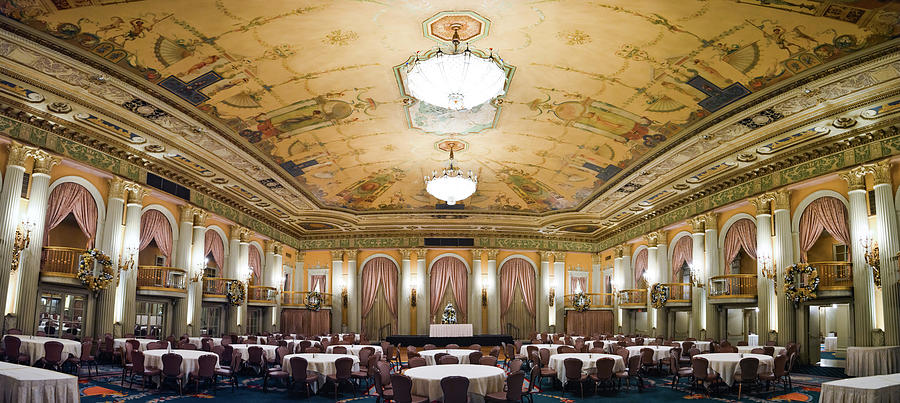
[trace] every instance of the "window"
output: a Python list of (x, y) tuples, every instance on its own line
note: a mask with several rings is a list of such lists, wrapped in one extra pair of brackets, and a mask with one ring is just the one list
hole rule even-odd
[(165, 334), (165, 324), (167, 303), (143, 301), (137, 301), (135, 309), (136, 315), (134, 332), (135, 336), (148, 337), (158, 337)]
[(264, 310), (260, 308), (248, 308), (248, 330), (249, 334), (258, 334), (262, 332), (263, 328), (263, 316)]
[(207, 278), (216, 278), (217, 276), (217, 269), (212, 267), (206, 267), (204, 270), (204, 277)]
[(687, 262), (684, 262), (681, 267), (680, 269), (681, 281), (683, 283), (690, 283), (691, 271), (691, 269)]
[(202, 308), (201, 323), (201, 335), (217, 336), (221, 335), (223, 330), (222, 328), (223, 318), (223, 310), (222, 306), (214, 305), (204, 305)]
[(743, 252), (743, 250), (740, 250), (730, 264), (730, 273), (737, 274), (737, 273), (741, 273), (741, 260)]
[(82, 327), (86, 296), (82, 294), (71, 294), (61, 291), (45, 291), (41, 293), (38, 322), (38, 330), (43, 331), (49, 336), (59, 336), (64, 333), (74, 336), (79, 336), (82, 332)]
[(156, 266), (165, 267), (166, 265), (166, 257), (161, 255), (157, 255), (155, 258), (155, 264)]
[(848, 255), (848, 249), (846, 245), (840, 244), (833, 244), (833, 259), (836, 261), (848, 261), (849, 256)]

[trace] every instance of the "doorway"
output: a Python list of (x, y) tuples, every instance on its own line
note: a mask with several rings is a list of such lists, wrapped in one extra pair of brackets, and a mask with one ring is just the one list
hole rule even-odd
[(809, 318), (808, 347), (809, 361), (823, 367), (846, 367), (846, 347), (851, 344), (850, 335), (852, 322), (850, 304), (846, 302), (822, 305), (809, 305)]
[(220, 337), (223, 333), (224, 330), (225, 310), (222, 304), (202, 304), (201, 323), (201, 327), (200, 331), (202, 336)]
[(134, 336), (140, 337), (158, 338), (169, 333), (167, 327), (168, 302), (160, 301), (137, 299), (135, 309), (135, 321)]

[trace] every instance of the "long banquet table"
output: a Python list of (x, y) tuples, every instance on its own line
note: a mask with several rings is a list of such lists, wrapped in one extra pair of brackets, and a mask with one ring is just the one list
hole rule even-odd
[(4, 362), (0, 362), (0, 402), (62, 403), (67, 402), (79, 402), (80, 396), (77, 377), (59, 372)]
[(431, 324), (429, 328), (429, 337), (473, 337), (473, 328), (472, 324)]
[(900, 402), (900, 373), (896, 374), (853, 378), (821, 383), (820, 403), (887, 403)]
[(847, 353), (846, 374), (852, 376), (862, 376), (885, 375), (900, 372), (900, 346), (883, 346), (881, 347), (847, 347)]

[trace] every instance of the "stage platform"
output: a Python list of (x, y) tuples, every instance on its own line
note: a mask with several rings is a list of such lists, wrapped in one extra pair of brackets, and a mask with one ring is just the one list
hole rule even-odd
[(482, 335), (476, 335), (468, 337), (432, 337), (425, 335), (394, 335), (386, 337), (386, 341), (395, 345), (423, 347), (426, 344), (433, 344), (439, 347), (443, 347), (449, 344), (456, 344), (462, 347), (468, 346), (476, 343), (485, 346), (500, 346), (502, 341), (511, 345), (514, 341), (511, 335), (502, 335), (484, 334)]

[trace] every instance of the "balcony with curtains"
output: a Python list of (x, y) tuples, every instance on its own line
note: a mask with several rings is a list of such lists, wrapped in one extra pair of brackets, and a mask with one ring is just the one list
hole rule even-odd
[(203, 278), (203, 296), (204, 300), (210, 300), (214, 302), (224, 302), (226, 295), (226, 284), (231, 281), (235, 281), (236, 279), (212, 277)]
[(136, 293), (143, 295), (147, 295), (166, 296), (182, 298), (186, 296), (186, 272), (180, 269), (160, 266), (138, 266), (137, 271)]
[(715, 304), (756, 303), (757, 299), (757, 275), (753, 274), (727, 274), (729, 275), (715, 276), (710, 278), (708, 284), (710, 303)]
[(687, 307), (691, 306), (692, 296), (692, 286), (688, 283), (666, 283), (662, 286), (666, 287), (668, 293), (667, 297), (666, 306), (673, 307), (685, 306)]
[(247, 287), (247, 295), (248, 305), (267, 306), (274, 306), (277, 302), (277, 289), (274, 287), (252, 285)]
[[(853, 286), (852, 263), (840, 261), (820, 261), (818, 262), (809, 262), (808, 264), (817, 270), (820, 281), (816, 298), (844, 297), (853, 295)], [(801, 285), (805, 285), (806, 281), (808, 280), (807, 276), (801, 276), (800, 281)]]
[(618, 292), (619, 306), (626, 309), (633, 309), (646, 308), (648, 301), (648, 293), (647, 289), (626, 289)]

